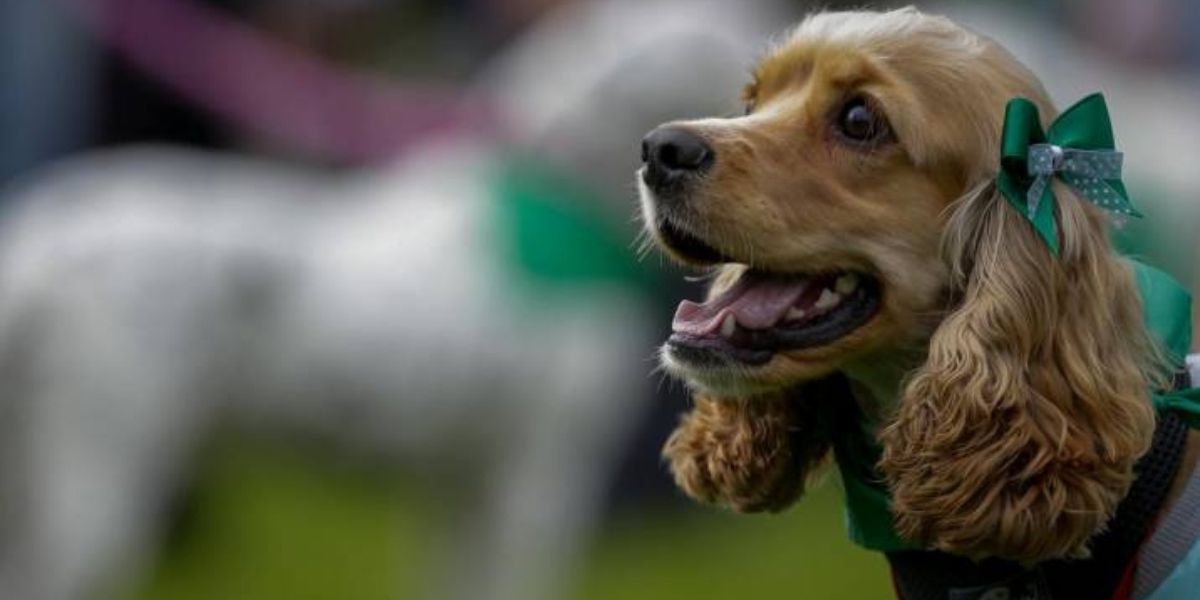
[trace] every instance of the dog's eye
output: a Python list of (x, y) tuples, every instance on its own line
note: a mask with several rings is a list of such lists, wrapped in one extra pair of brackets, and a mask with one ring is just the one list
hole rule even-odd
[(846, 138), (855, 142), (870, 142), (879, 140), (888, 135), (888, 127), (886, 122), (863, 98), (856, 98), (849, 101), (843, 106), (837, 119), (836, 127), (839, 133)]

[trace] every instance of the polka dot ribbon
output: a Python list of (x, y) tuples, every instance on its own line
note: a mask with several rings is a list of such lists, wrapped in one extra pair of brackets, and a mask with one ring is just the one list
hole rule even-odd
[(1129, 216), (1138, 214), (1129, 200), (1110, 186), (1106, 180), (1120, 179), (1123, 154), (1116, 151), (1103, 151), (1066, 149), (1053, 144), (1035, 144), (1030, 147), (1027, 172), (1035, 178), (1027, 194), (1027, 210), (1030, 216), (1036, 213), (1041, 198), (1052, 177), (1057, 174), (1084, 197), (1101, 208), (1120, 216)]
[(996, 182), (1001, 194), (1027, 218), (1054, 254), (1059, 254), (1059, 231), (1056, 214), (1056, 199), (1052, 190), (1052, 179), (1057, 177), (1072, 188), (1078, 196), (1107, 211), (1119, 219), (1140, 215), (1134, 207), (1120, 178), (1123, 155), (1115, 149), (1111, 125), (1105, 101), (1100, 94), (1093, 94), (1063, 112), (1046, 131), (1042, 131), (1037, 106), (1025, 98), (1012, 99), (1007, 106), (1002, 139), (1001, 166)]

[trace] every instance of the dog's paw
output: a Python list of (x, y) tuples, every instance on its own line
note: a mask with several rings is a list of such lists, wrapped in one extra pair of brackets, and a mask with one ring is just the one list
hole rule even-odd
[(696, 397), (696, 408), (687, 414), (665, 444), (663, 455), (668, 462), (677, 485), (692, 498), (705, 503), (721, 505), (738, 512), (780, 511), (793, 503), (802, 492), (805, 475), (804, 457), (798, 455), (792, 441), (792, 417), (788, 403), (779, 399), (767, 398), (745, 399), (716, 399)]

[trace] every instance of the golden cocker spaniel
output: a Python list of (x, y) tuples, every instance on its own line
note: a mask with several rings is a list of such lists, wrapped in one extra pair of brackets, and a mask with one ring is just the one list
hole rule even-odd
[[(1030, 99), (1050, 121), (1057, 111), (1037, 78), (995, 42), (940, 18), (904, 11), (821, 13), (808, 18), (758, 65), (744, 93), (745, 116), (667, 123), (645, 137), (639, 184), (647, 232), (673, 259), (714, 273), (706, 302), (680, 304), (660, 362), (695, 391), (695, 403), (663, 450), (680, 488), (699, 500), (744, 511), (779, 510), (797, 499), (806, 477), (825, 461), (836, 434), (820, 421), (821, 404), (854, 402), (883, 453), (878, 469), (890, 490), (897, 533), (926, 546), (973, 557), (999, 557), (1028, 563), (1087, 554), (1089, 539), (1103, 528), (1132, 484), (1134, 463), (1148, 450), (1156, 422), (1147, 391), (1164, 381), (1164, 358), (1145, 330), (1132, 270), (1109, 246), (1106, 215), (1056, 182), (1062, 255), (1054, 257), (1021, 214), (1003, 200), (995, 187), (1005, 103), (1016, 96)], [(853, 398), (811, 398), (808, 383), (838, 372), (849, 380)]]

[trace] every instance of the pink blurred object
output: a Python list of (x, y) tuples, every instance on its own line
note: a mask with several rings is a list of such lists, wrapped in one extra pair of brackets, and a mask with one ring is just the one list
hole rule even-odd
[(1084, 35), (1099, 51), (1121, 60), (1150, 64), (1171, 63), (1182, 59), (1185, 36), (1179, 25), (1183, 3), (1172, 0), (1089, 0), (1073, 4), (1072, 19), (1077, 21)]
[(189, 0), (60, 0), (78, 12), (84, 24), (102, 40), (134, 64), (193, 103), (224, 118), (241, 128), (263, 134), (301, 151), (329, 159), (359, 163), (387, 162), (414, 144), (436, 134), (464, 130), (487, 132), (497, 129), (494, 113), (486, 99), (469, 97), (453, 87), (432, 85), (402, 85), (348, 70), (274, 40), (210, 8)]

